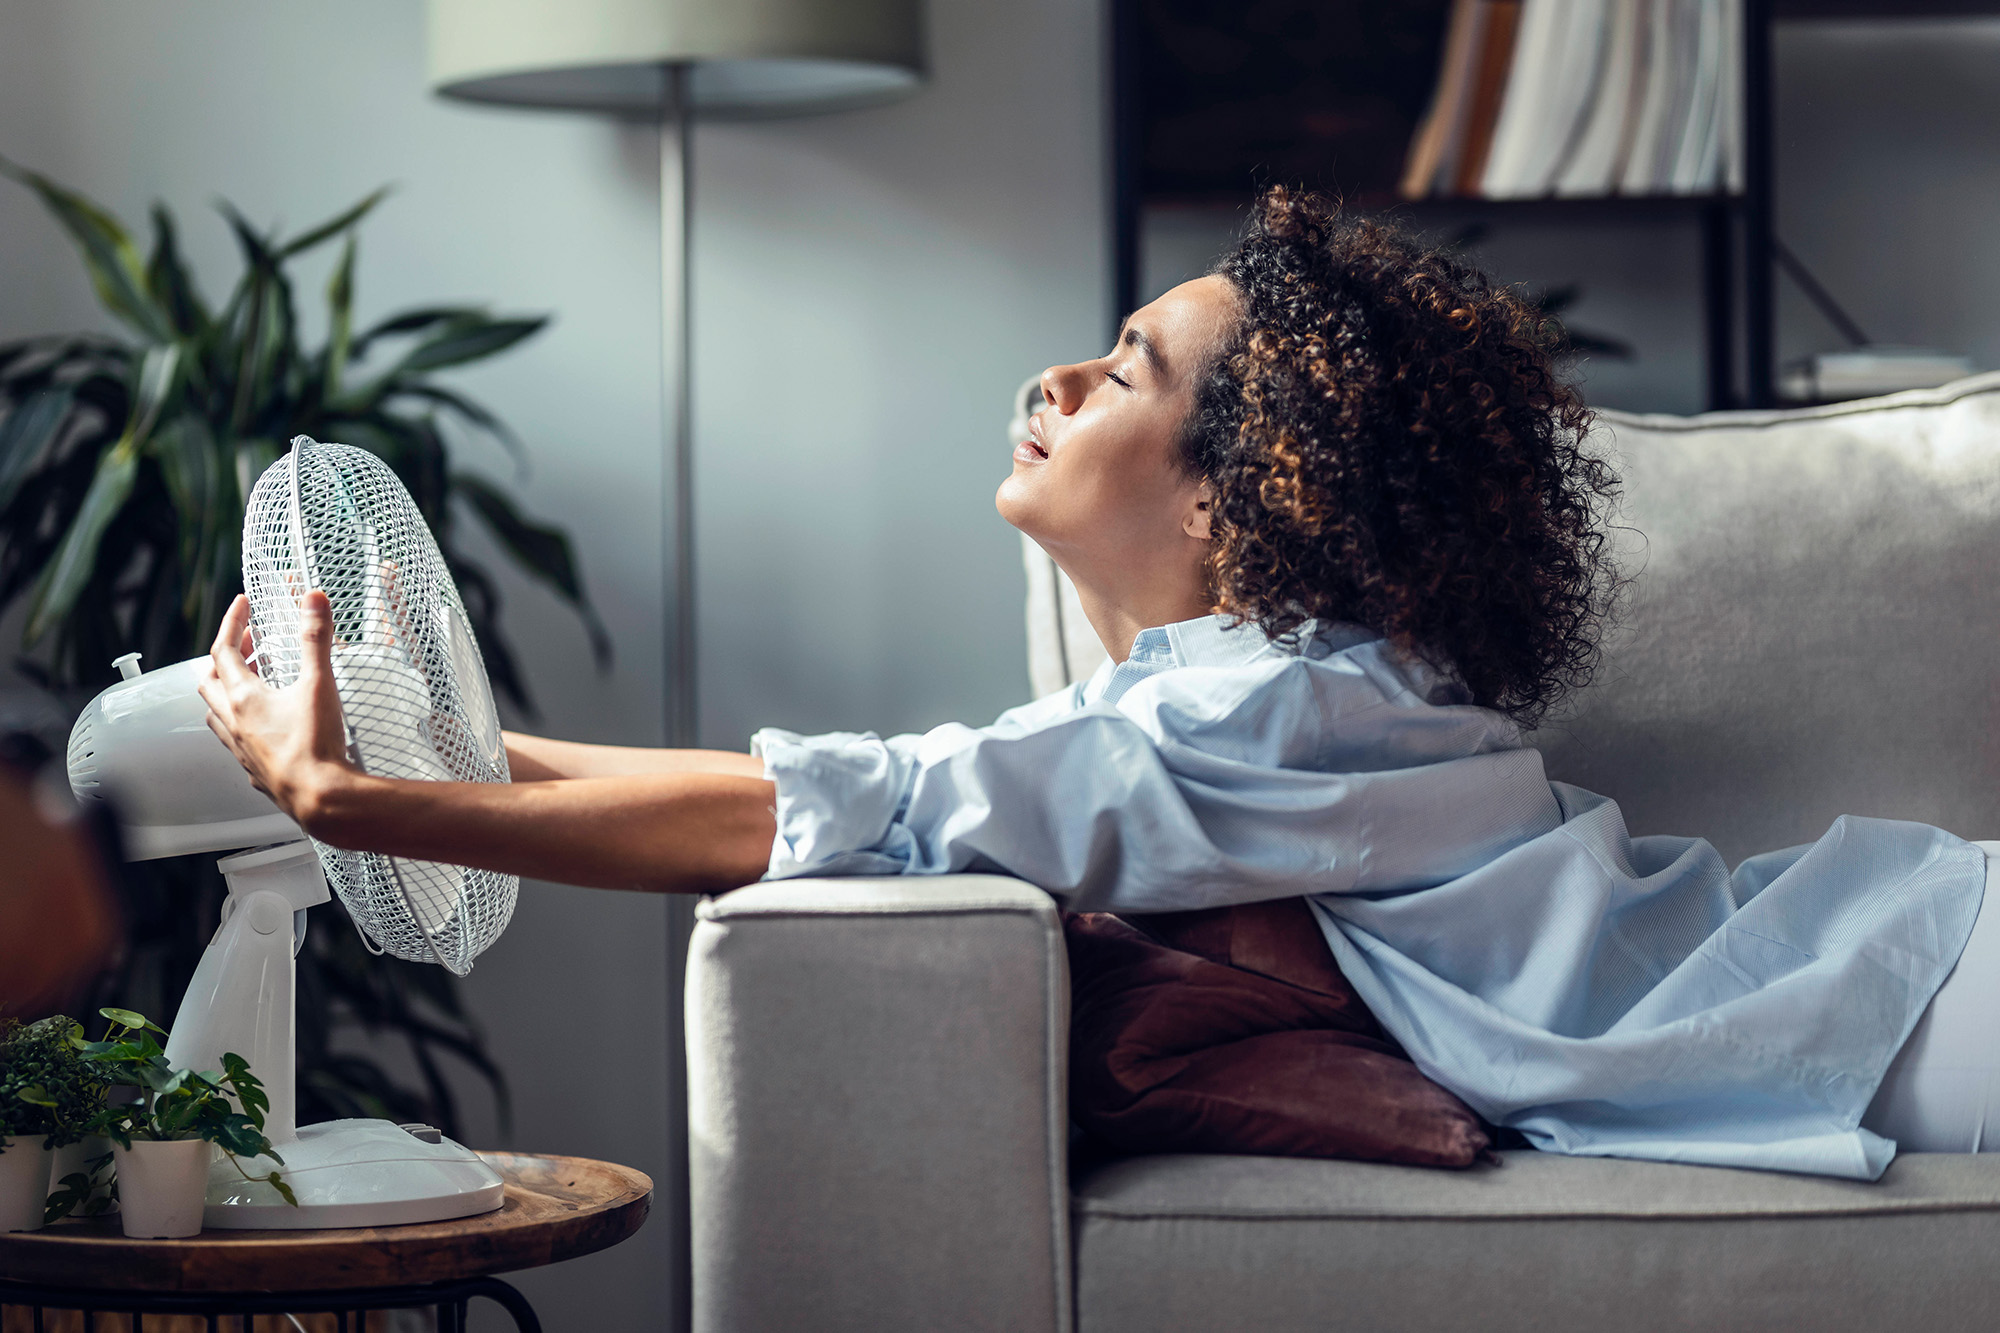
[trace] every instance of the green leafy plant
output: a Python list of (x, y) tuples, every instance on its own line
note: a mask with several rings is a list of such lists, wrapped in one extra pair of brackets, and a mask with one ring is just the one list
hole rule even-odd
[(106, 1152), (85, 1160), (85, 1170), (64, 1175), (45, 1202), (44, 1225), (49, 1224), (79, 1212), (88, 1218), (104, 1213), (117, 1197), (117, 1182), (112, 1170), (113, 1154)]
[(0, 1137), (28, 1140), (39, 1138), (51, 1149), (80, 1141), (91, 1129), (102, 1109), (107, 1085), (98, 1068), (83, 1057), (75, 1041), (81, 1034), (81, 1026), (73, 1018), (59, 1015), (25, 1025), (11, 1022), (0, 1036)]
[[(524, 446), (493, 412), (435, 377), (513, 348), (545, 326), (543, 317), (500, 317), (472, 305), (421, 306), (356, 327), (356, 232), (383, 192), (289, 237), (254, 227), (231, 205), (220, 206), (244, 265), (221, 304), (209, 303), (182, 256), (175, 216), (155, 204), (147, 249), (107, 209), (41, 175), (0, 158), (0, 173), (31, 189), (74, 244), (96, 296), (124, 334), (57, 333), (0, 344), (0, 612), (25, 600), (22, 671), (76, 698), (112, 680), (111, 658), (137, 648), (151, 665), (181, 660), (204, 650), (224, 607), (240, 588), (239, 547), (244, 497), (255, 478), (296, 433), (371, 449), (399, 475), (431, 528), (461, 593), (497, 694), (527, 715), (533, 704), (502, 627), (495, 582), (462, 548), (462, 518), (482, 523), (505, 555), (568, 602), (581, 617), (601, 666), (609, 662), (609, 641), (591, 606), (567, 535), (524, 515), (502, 487), (451, 465), (450, 438), (491, 439), (520, 461)], [(506, 1089), (450, 979), (433, 968), (365, 955), (339, 905), (316, 907), (299, 964), (298, 1100), (303, 1121), (358, 1114), (428, 1122), (459, 1133), (445, 1066), (457, 1059), (485, 1078), (505, 1115)], [(200, 958), (224, 893), (210, 857), (129, 866), (124, 873), (128, 937), (121, 964), (96, 993), (170, 1013)], [(314, 348), (301, 341), (292, 269), (297, 259), (339, 245), (325, 291), (326, 339)], [(385, 1036), (407, 1045), (417, 1080), (392, 1075), (377, 1055)]]
[(296, 1197), (277, 1169), (255, 1176), (243, 1167), (243, 1159), (266, 1158), (281, 1165), (283, 1161), (262, 1130), (269, 1099), (241, 1056), (225, 1052), (220, 1076), (172, 1067), (154, 1035), (166, 1036), (165, 1031), (138, 1013), (108, 1006), (99, 1012), (111, 1022), (105, 1038), (92, 1043), (75, 1037), (75, 1048), (100, 1070), (106, 1082), (137, 1087), (139, 1096), (132, 1101), (107, 1104), (89, 1127), (129, 1149), (134, 1139), (165, 1140), (201, 1139), (219, 1146), (246, 1180), (271, 1184), (286, 1201), (296, 1206)]
[[(532, 704), (498, 620), (499, 598), (489, 575), (460, 550), (454, 518), (461, 507), (482, 521), (509, 556), (581, 614), (600, 662), (608, 662), (610, 644), (586, 596), (567, 535), (526, 518), (499, 486), (451, 467), (441, 417), (523, 456), (519, 440), (490, 410), (434, 379), (436, 372), (492, 357), (540, 331), (546, 318), (498, 318), (475, 306), (435, 306), (400, 312), (357, 332), (353, 317), (357, 226), (384, 196), (380, 190), (334, 217), (291, 238), (257, 230), (228, 204), (221, 205), (245, 268), (220, 307), (209, 306), (180, 255), (176, 222), (163, 205), (153, 206), (151, 251), (143, 256), (126, 227), (101, 206), (37, 173), (0, 159), (0, 172), (32, 188), (76, 245), (100, 303), (135, 336), (56, 334), (0, 344), (0, 607), (29, 598), (23, 645), (47, 655), (37, 665), (58, 685), (109, 681), (111, 658), (136, 648), (154, 662), (181, 660), (204, 647), (229, 599), (239, 590), (242, 507), (250, 484), (298, 433), (366, 448), (382, 457), (408, 487), (458, 584), (497, 691), (525, 712)], [(326, 291), (328, 337), (316, 350), (301, 345), (289, 263), (337, 239), (342, 246)]]

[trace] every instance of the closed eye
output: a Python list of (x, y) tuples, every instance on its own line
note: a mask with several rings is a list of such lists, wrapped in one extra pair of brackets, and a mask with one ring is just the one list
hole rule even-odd
[(1129, 390), (1132, 387), (1129, 382), (1117, 373), (1107, 369), (1104, 373), (1106, 378), (1117, 384)]

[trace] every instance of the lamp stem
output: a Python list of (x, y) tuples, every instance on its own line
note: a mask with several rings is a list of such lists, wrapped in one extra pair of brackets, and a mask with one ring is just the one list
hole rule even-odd
[(689, 271), (692, 210), (690, 65), (667, 64), (659, 139), (660, 152), (663, 403), (669, 485), (666, 584), (670, 601), (666, 650), (666, 743), (673, 748), (697, 744), (695, 580)]
[[(668, 747), (686, 748), (697, 744), (691, 338), (689, 290), (692, 216), (691, 131), (693, 111), (688, 63), (666, 64), (659, 130), (663, 428), (667, 490), (664, 588), (669, 600), (665, 648), (665, 734)], [(660, 1193), (662, 1209), (676, 1230), (671, 1240), (668, 1330), (683, 1333), (692, 1327), (692, 1269), (683, 998), (686, 953), (694, 920), (692, 896), (670, 893), (667, 904), (667, 955), (669, 1171)]]

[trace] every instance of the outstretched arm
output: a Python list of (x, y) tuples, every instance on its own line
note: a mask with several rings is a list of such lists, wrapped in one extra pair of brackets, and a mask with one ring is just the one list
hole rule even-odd
[[(331, 615), (325, 595), (315, 590), (302, 604), (303, 663), (298, 681), (281, 691), (261, 681), (238, 648), (249, 618), (248, 600), (240, 596), (230, 607), (211, 649), (211, 673), (200, 689), (210, 709), (208, 724), (238, 758), (255, 784), (311, 835), (336, 846), (464, 865), (580, 885), (675, 892), (707, 892), (736, 887), (762, 877), (775, 833), (774, 789), (746, 755), (735, 772), (699, 766), (624, 769), (611, 776), (565, 777), (563, 751), (527, 747), (523, 756), (548, 777), (512, 784), (403, 781), (363, 774), (347, 762), (339, 699), (331, 671)], [(574, 750), (621, 752), (615, 747), (577, 746)]]
[(508, 731), (502, 733), (513, 778), (516, 783), (576, 778), (596, 778), (677, 773), (705, 773), (762, 778), (765, 771), (762, 762), (745, 753), (689, 749), (670, 749), (601, 745), (565, 741)]

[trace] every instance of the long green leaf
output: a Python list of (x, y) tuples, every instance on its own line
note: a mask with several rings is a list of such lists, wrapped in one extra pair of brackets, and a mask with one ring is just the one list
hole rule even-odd
[(236, 481), (239, 494), (247, 499), (256, 482), (263, 474), (284, 452), (279, 442), (267, 439), (253, 439), (239, 442), (236, 449), (235, 462)]
[(329, 317), (324, 394), (328, 400), (338, 395), (352, 348), (353, 271), (356, 253), (356, 240), (350, 235), (344, 243), (341, 255), (327, 286), (327, 301)]
[(547, 316), (537, 318), (466, 321), (451, 325), (412, 349), (399, 368), (399, 373), (407, 374), (434, 370), (467, 363), (494, 355), (537, 333), (549, 322)]
[(228, 426), (230, 433), (240, 433), (248, 429), (259, 379), (257, 361), (259, 348), (263, 345), (265, 324), (269, 313), (269, 304), (266, 298), (270, 276), (264, 269), (252, 270), (247, 280), (249, 293), (240, 317), (241, 327), (233, 347), (229, 349), (230, 374), (233, 379), (229, 394)]
[(299, 351), (295, 305), (289, 277), (281, 269), (274, 271), (267, 295), (270, 308), (265, 325), (265, 344), (260, 354), (263, 379), (259, 389), (257, 426), (263, 430), (283, 430), (288, 403), (295, 401), (299, 386), (298, 363)]
[(484, 317), (485, 311), (474, 307), (449, 306), (417, 308), (387, 317), (373, 325), (355, 339), (352, 354), (357, 359), (366, 354), (370, 345), (379, 338), (414, 333), (441, 323)]
[(38, 585), (31, 605), (24, 640), (31, 647), (51, 628), (67, 616), (93, 574), (101, 540), (132, 494), (140, 455), (135, 441), (127, 435), (103, 455), (76, 515)]
[(411, 349), (399, 362), (336, 402), (339, 409), (347, 413), (363, 413), (379, 405), (388, 395), (406, 387), (413, 376), (489, 357), (537, 333), (548, 321), (546, 317), (527, 319), (493, 319), (481, 314), (471, 314), (449, 321)]
[(373, 413), (366, 417), (328, 417), (323, 424), (326, 442), (337, 442), (367, 450), (383, 460), (401, 478), (410, 466), (411, 449), (406, 437), (400, 431), (386, 428), (381, 424), (387, 414)]
[(601, 669), (608, 666), (613, 655), (609, 636), (584, 592), (568, 538), (560, 529), (532, 522), (521, 515), (511, 500), (490, 483), (471, 474), (453, 474), (451, 488), (471, 505), (517, 562), (539, 577), (568, 601), (585, 621), (594, 655)]
[(151, 340), (163, 340), (171, 335), (171, 328), (163, 312), (146, 295), (145, 273), (137, 248), (121, 224), (105, 210), (78, 193), (65, 189), (38, 173), (0, 157), (0, 172), (35, 191), (77, 245), (99, 300), (110, 311)]
[(276, 251), (276, 257), (282, 261), (311, 249), (354, 226), (388, 194), (392, 187), (383, 185), (359, 202), (331, 219), (291, 240)]
[(219, 204), (243, 252), (247, 266), (241, 328), (232, 356), (235, 380), (229, 415), (230, 431), (240, 435), (275, 425), (265, 419), (286, 391), (296, 349), (296, 329), (291, 290), (268, 239), (260, 235), (231, 205)]
[(197, 337), (205, 332), (210, 320), (209, 312), (194, 286), (178, 247), (176, 231), (172, 216), (162, 204), (156, 202), (150, 210), (155, 243), (146, 270), (147, 289), (153, 301), (164, 313), (175, 332), (183, 336)]
[(36, 467), (68, 418), (74, 401), (72, 392), (66, 387), (38, 392), (20, 404), (0, 422), (0, 511), (10, 505), (23, 481)]
[(188, 579), (182, 602), (182, 615), (189, 618), (199, 610), (208, 573), (206, 553), (214, 542), (218, 525), (228, 520), (217, 501), (218, 474), (227, 475), (219, 465), (219, 452), (208, 426), (198, 415), (186, 414), (169, 421), (152, 435), (150, 451), (158, 461), (175, 517), (179, 535), (180, 564)]
[(528, 466), (525, 444), (507, 424), (488, 409), (458, 393), (434, 384), (417, 382), (398, 385), (392, 392), (392, 401), (395, 396), (410, 396), (447, 408), (499, 442), (515, 461), (517, 478), (525, 478)]
[(419, 306), (413, 310), (402, 310), (381, 318), (368, 327), (368, 331), (354, 341), (358, 357), (360, 345), (378, 338), (389, 338), (453, 320), (465, 320), (469, 318), (482, 318), (486, 312), (482, 306)]
[(60, 350), (69, 340), (61, 336), (45, 336), (30, 337), (0, 344), (0, 386), (4, 386), (26, 374), (34, 373), (51, 360), (61, 358)]
[(132, 414), (125, 434), (139, 444), (144, 443), (176, 386), (182, 358), (182, 349), (178, 343), (167, 343), (148, 349), (140, 364), (133, 396)]

